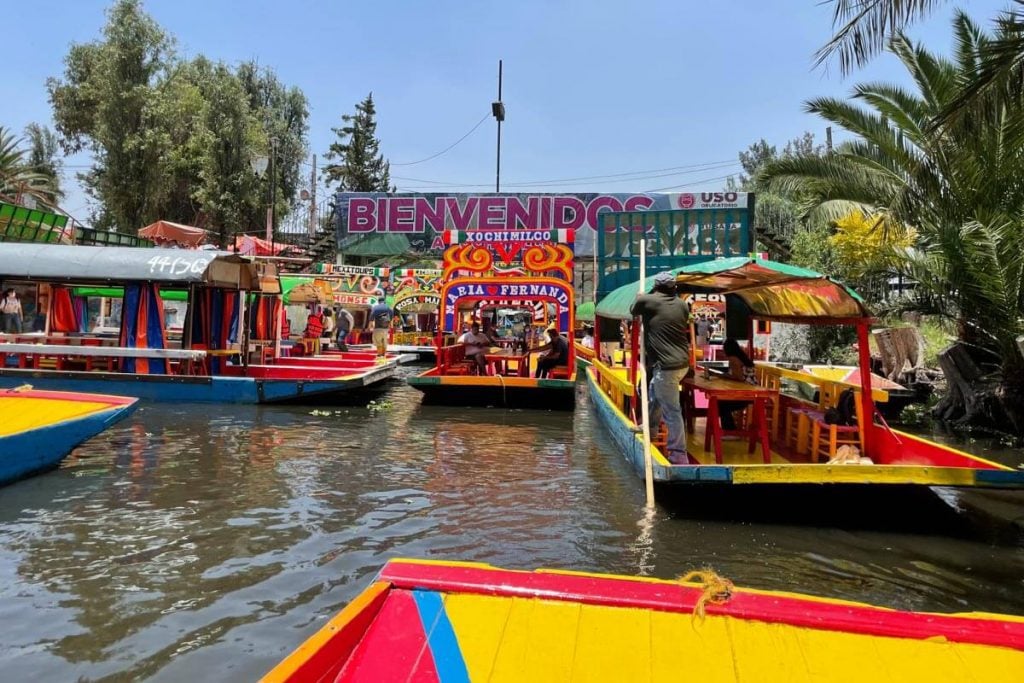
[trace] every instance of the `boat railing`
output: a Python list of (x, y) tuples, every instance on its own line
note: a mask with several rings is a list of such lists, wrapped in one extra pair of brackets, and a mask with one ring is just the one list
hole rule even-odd
[(614, 369), (595, 357), (593, 364), (597, 377), (598, 384), (615, 405), (626, 414), (630, 413), (632, 400), (635, 390), (628, 377), (628, 371), (624, 372), (625, 368)]
[[(836, 380), (827, 378), (807, 372), (782, 367), (764, 362), (754, 362), (759, 374), (764, 373), (775, 375), (780, 378), (799, 382), (815, 386), (820, 390), (824, 387), (837, 387), (841, 389), (850, 389), (859, 395), (861, 391), (860, 385), (840, 380)], [(872, 387), (872, 397), (875, 402), (888, 402), (889, 395), (886, 390)], [(795, 401), (800, 399), (793, 397)]]

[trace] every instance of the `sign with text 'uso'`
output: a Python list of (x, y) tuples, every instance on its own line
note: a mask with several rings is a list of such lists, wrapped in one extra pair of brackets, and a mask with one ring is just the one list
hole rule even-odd
[(484, 232), (495, 234), (511, 231), (534, 230), (576, 230), (576, 254), (591, 254), (593, 246), (593, 229), (599, 224), (598, 215), (607, 212), (681, 209), (696, 210), (728, 210), (749, 208), (750, 197), (747, 193), (726, 192), (650, 193), (484, 194), (336, 193), (336, 231), (339, 245), (351, 244), (370, 234), (402, 235), (408, 239), (411, 251), (441, 251), (445, 247), (440, 236), (446, 229), (469, 233)]

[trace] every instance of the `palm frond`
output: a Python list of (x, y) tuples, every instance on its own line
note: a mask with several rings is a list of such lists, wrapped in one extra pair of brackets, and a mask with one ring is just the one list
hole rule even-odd
[(834, 6), (833, 17), (834, 34), (831, 40), (816, 53), (815, 66), (820, 65), (835, 56), (838, 60), (841, 72), (845, 75), (851, 72), (854, 66), (861, 66), (884, 49), (887, 40), (909, 24), (928, 15), (946, 0), (831, 0)]

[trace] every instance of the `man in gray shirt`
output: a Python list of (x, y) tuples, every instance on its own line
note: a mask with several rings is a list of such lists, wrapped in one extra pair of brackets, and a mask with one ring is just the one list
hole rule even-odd
[(646, 363), (649, 381), (649, 419), (653, 430), (664, 420), (668, 433), (666, 457), (675, 464), (686, 464), (691, 462), (687, 454), (685, 427), (680, 404), (680, 384), (688, 369), (689, 362), (688, 305), (677, 296), (674, 276), (670, 272), (656, 274), (652, 292), (638, 296), (631, 309), (631, 315), (642, 317), (645, 343)]

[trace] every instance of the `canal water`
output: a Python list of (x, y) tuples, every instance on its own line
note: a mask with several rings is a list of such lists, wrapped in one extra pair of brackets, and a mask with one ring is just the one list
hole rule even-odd
[(363, 589), (386, 560), (396, 557), (473, 560), (513, 568), (549, 567), (670, 577), (707, 565), (742, 586), (787, 589), (911, 609), (946, 611), (993, 610), (1024, 615), (1024, 544), (1017, 528), (995, 516), (964, 515), (955, 493), (820, 495), (793, 492), (767, 497), (665, 495), (651, 518), (644, 515), (643, 485), (612, 447), (589, 407), (582, 385), (576, 414), (420, 406), (419, 393), (396, 381), (373, 407), (253, 407), (151, 404), (76, 451), (60, 470), (0, 489), (0, 668), (3, 680), (78, 681), (244, 681), (257, 679)]

